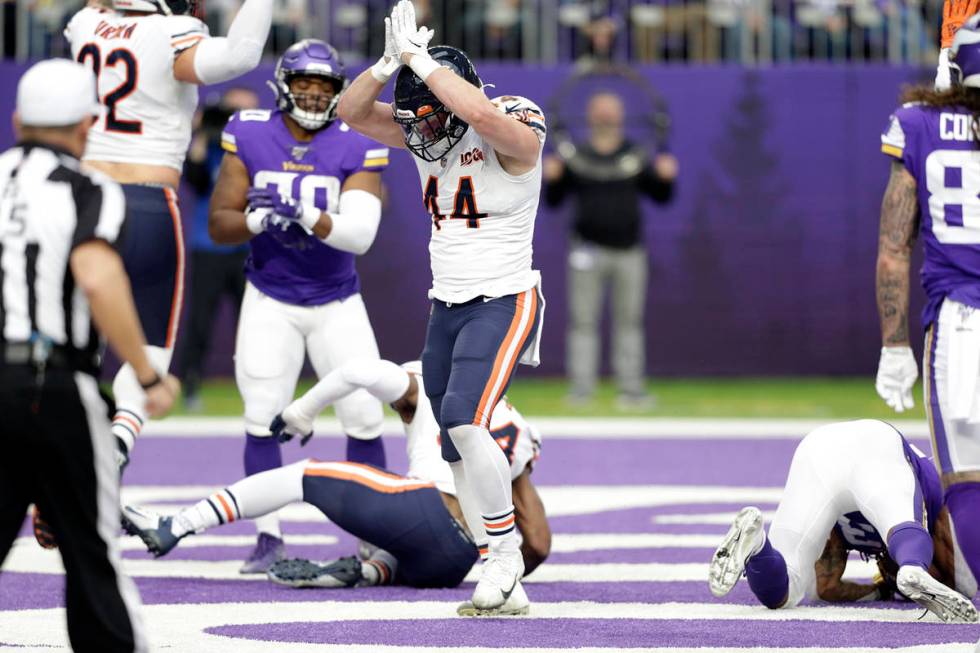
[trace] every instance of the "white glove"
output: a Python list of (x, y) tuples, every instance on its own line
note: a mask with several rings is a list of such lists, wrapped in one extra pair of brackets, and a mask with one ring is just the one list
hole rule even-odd
[(950, 70), (949, 57), (949, 48), (943, 48), (940, 52), (934, 85), (936, 91), (944, 91), (949, 89), (952, 83)]
[(914, 405), (911, 391), (918, 377), (918, 370), (916, 361), (911, 348), (907, 346), (901, 347), (882, 347), (881, 352), (875, 386), (878, 394), (891, 408), (900, 413), (907, 409), (911, 409)]
[(371, 73), (374, 78), (381, 83), (385, 83), (395, 74), (402, 64), (395, 42), (390, 17), (384, 18), (385, 26), (385, 48), (383, 56), (372, 66)]
[(313, 434), (313, 416), (305, 413), (297, 406), (298, 402), (294, 401), (277, 416), (270, 425), (272, 436), (277, 438), (280, 443), (287, 442), (296, 436), (300, 437), (300, 446), (305, 446)]
[(416, 16), (414, 6), (410, 0), (401, 0), (393, 9), (390, 19), (395, 47), (400, 60), (403, 54), (409, 53), (417, 57), (428, 58), (428, 44), (434, 36), (434, 32), (426, 27), (417, 28), (416, 23)]

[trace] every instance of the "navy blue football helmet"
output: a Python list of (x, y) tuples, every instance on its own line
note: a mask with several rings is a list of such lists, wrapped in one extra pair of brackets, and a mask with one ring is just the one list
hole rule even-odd
[[(336, 109), (342, 93), (348, 84), (344, 65), (336, 49), (324, 41), (315, 39), (306, 39), (296, 43), (286, 50), (280, 58), (276, 67), (274, 84), (270, 83), (276, 94), (277, 107), (283, 112), (289, 115), (304, 129), (315, 131), (328, 126), (336, 117)], [(290, 88), (290, 81), (296, 77), (312, 77), (324, 78), (334, 85), (334, 96), (327, 101), (325, 96), (307, 96), (293, 93)], [(303, 103), (306, 108), (299, 106)]]
[[(467, 123), (454, 115), (409, 67), (405, 65), (396, 78), (393, 109), (394, 119), (404, 130), (406, 148), (424, 161), (436, 161), (442, 158), (462, 139), (469, 127)], [(450, 46), (441, 45), (428, 48), (429, 55), (442, 66), (447, 68), (478, 88), (482, 88), (482, 83), (471, 61), (464, 52)]]

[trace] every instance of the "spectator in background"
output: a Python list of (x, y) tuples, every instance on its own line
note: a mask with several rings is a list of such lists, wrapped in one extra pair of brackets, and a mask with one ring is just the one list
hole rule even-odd
[(184, 378), (184, 400), (188, 410), (200, 410), (202, 406), (198, 393), (212, 335), (213, 320), (222, 297), (226, 296), (233, 300), (236, 316), (242, 300), (245, 282), (243, 265), (248, 251), (246, 246), (226, 246), (214, 244), (208, 233), (208, 217), (210, 197), (222, 158), (221, 134), (230, 116), (236, 111), (258, 108), (260, 98), (250, 89), (237, 87), (229, 90), (216, 102), (210, 101), (198, 115), (199, 124), (192, 140), (184, 170), (184, 178), (198, 197), (193, 210), (190, 234), (190, 285), (189, 312), (185, 336), (182, 340), (180, 362)]
[(640, 198), (645, 195), (661, 204), (671, 199), (678, 168), (677, 158), (667, 153), (659, 153), (651, 160), (641, 147), (627, 140), (624, 130), (624, 106), (619, 96), (609, 92), (599, 92), (590, 98), (587, 109), (590, 137), (567, 162), (551, 155), (544, 163), (545, 199), (549, 205), (557, 205), (569, 194), (575, 194), (576, 203), (569, 256), (569, 302), (570, 310), (566, 368), (571, 378), (570, 401), (579, 404), (589, 401), (595, 390), (598, 374), (600, 353), (599, 328), (605, 285), (612, 282), (613, 335), (612, 361), (622, 407), (643, 407), (651, 405), (644, 378), (645, 358), (644, 314), (647, 277), (647, 256), (641, 228)]
[(272, 27), (267, 46), (273, 54), (280, 54), (302, 38), (301, 31), (308, 12), (307, 0), (276, 0)]

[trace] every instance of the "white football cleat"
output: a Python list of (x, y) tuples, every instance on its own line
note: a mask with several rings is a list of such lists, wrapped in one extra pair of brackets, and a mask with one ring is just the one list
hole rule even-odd
[(475, 607), (472, 602), (465, 602), (458, 606), (457, 613), (460, 616), (471, 617), (482, 617), (517, 616), (528, 615), (530, 612), (530, 603), (521, 583), (518, 581), (515, 585), (513, 590), (504, 604), (498, 608), (482, 610)]
[(748, 560), (761, 550), (765, 542), (765, 534), (762, 513), (758, 508), (751, 506), (742, 509), (736, 516), (729, 530), (713, 557), (709, 566), (709, 587), (714, 597), (723, 597), (730, 592), (744, 573)]
[(490, 610), (502, 607), (519, 585), (519, 579), (523, 576), (524, 565), (522, 553), (518, 550), (510, 553), (492, 553), (484, 565), (480, 580), (477, 584), (472, 597), (472, 603), (475, 608), (481, 610)]
[(971, 600), (933, 578), (924, 568), (906, 564), (899, 569), (896, 579), (898, 590), (904, 595), (936, 615), (943, 621), (949, 623), (974, 623), (978, 621), (978, 612)]

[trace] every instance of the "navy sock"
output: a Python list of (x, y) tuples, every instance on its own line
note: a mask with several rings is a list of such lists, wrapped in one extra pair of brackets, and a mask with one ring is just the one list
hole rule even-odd
[(931, 536), (919, 523), (909, 521), (893, 527), (887, 537), (887, 547), (889, 555), (899, 566), (913, 565), (928, 569), (933, 557), (933, 544)]
[(347, 436), (347, 447), (346, 449), (347, 461), (352, 462), (373, 465), (380, 468), (386, 468), (386, 457), (384, 444), (380, 436), (370, 440), (363, 440)]
[(746, 566), (746, 575), (750, 588), (762, 604), (769, 608), (774, 609), (781, 607), (787, 599), (789, 580), (785, 561), (781, 554), (772, 547), (767, 537), (763, 547), (756, 555), (750, 558)]
[(246, 442), (244, 452), (244, 466), (246, 475), (250, 476), (265, 471), (282, 467), (282, 459), (280, 445), (276, 438), (268, 436), (263, 437), (246, 434)]

